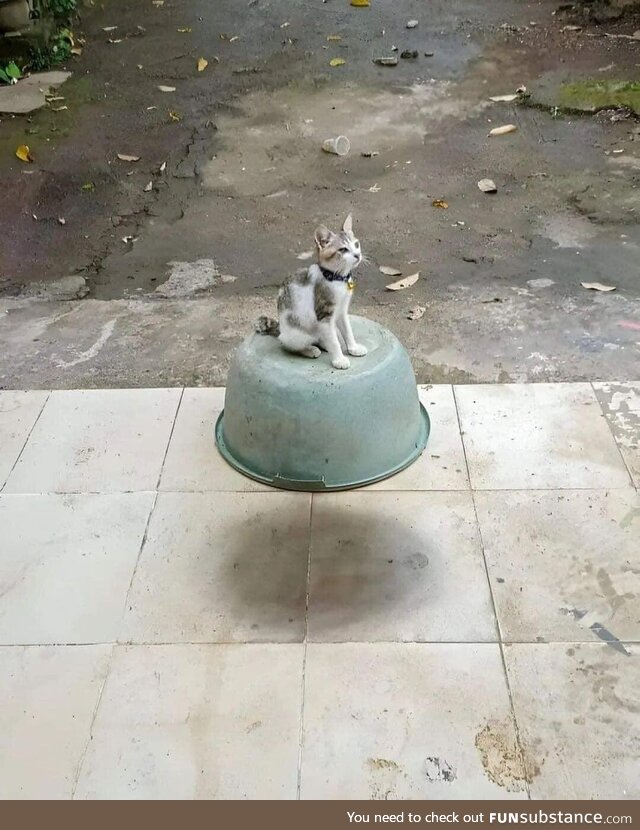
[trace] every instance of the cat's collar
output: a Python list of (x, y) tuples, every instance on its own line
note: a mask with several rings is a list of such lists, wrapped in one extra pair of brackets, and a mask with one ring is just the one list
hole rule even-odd
[(338, 281), (347, 283), (351, 285), (355, 284), (355, 280), (350, 274), (346, 275), (338, 274), (327, 269), (320, 265), (318, 265), (322, 274), (324, 278), (331, 282), (332, 281)]

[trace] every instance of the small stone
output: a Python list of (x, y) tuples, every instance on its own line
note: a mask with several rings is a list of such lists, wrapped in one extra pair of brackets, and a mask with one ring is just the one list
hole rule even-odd
[(406, 27), (407, 29), (411, 29), (415, 28), (419, 25), (419, 21), (414, 19), (407, 21)]
[(404, 59), (417, 59), (418, 57), (418, 51), (416, 50), (404, 50), (401, 54), (401, 58)]

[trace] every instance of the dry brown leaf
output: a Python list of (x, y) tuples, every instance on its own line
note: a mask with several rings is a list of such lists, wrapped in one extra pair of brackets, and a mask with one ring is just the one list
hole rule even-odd
[(426, 308), (422, 306), (416, 306), (409, 311), (407, 315), (407, 319), (412, 320), (418, 320), (422, 318), (425, 314)]
[(330, 62), (330, 66), (333, 67), (338, 67), (343, 65), (346, 64), (346, 60), (341, 58), (333, 58)]
[(384, 266), (379, 266), (379, 271), (383, 274), (389, 276), (398, 276), (402, 275), (402, 271), (401, 271), (396, 268), (389, 266), (382, 265)]
[(598, 291), (603, 292), (608, 292), (616, 290), (616, 286), (605, 285), (599, 282), (581, 282), (582, 288), (589, 289)]
[(166, 93), (176, 92), (176, 88), (174, 87), (163, 85), (159, 85), (158, 88), (161, 92)]
[(387, 290), (396, 291), (405, 289), (413, 285), (418, 281), (419, 277), (419, 271), (418, 273), (413, 274), (394, 283), (387, 285), (386, 288)]
[(489, 136), (499, 136), (514, 132), (517, 130), (517, 126), (512, 124), (507, 124), (493, 129), (490, 131)]
[(338, 42), (342, 40), (342, 36), (337, 34), (335, 35), (330, 35), (326, 37), (327, 42)]
[(492, 179), (485, 178), (478, 181), (478, 187), (482, 192), (489, 193), (493, 193), (497, 192), (497, 187), (495, 183)]
[(369, 7), (370, 5), (370, 0), (351, 0), (351, 5), (357, 7)]
[(34, 161), (29, 148), (26, 144), (18, 146), (15, 152), (16, 157), (22, 161), (29, 163)]
[(178, 34), (179, 33), (191, 33), (192, 30), (191, 27), (181, 27), (177, 29)]
[(198, 72), (202, 72), (203, 71), (207, 68), (209, 61), (203, 57), (198, 58), (197, 66)]
[(139, 162), (141, 157), (137, 156), (122, 154), (118, 153), (117, 158), (125, 162)]
[(70, 51), (72, 55), (78, 56), (82, 55), (82, 47), (76, 46), (74, 46)]
[(505, 94), (507, 95), (490, 96), (489, 100), (493, 102), (503, 102), (507, 103), (512, 102), (518, 98), (518, 94)]
[(179, 122), (182, 120), (182, 116), (178, 113), (174, 111), (169, 111), (168, 113), (170, 120), (175, 122)]
[(449, 206), (447, 202), (441, 199), (436, 199), (432, 201), (432, 206), (437, 208), (444, 209), (448, 209)]

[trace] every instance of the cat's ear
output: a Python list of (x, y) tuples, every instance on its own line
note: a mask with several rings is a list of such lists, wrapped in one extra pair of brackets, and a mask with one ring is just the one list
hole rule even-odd
[(350, 213), (346, 218), (343, 225), (343, 231), (347, 233), (352, 233), (352, 214)]
[(314, 237), (314, 241), (318, 248), (322, 248), (326, 247), (329, 243), (332, 237), (332, 233), (325, 225), (321, 225), (315, 230)]

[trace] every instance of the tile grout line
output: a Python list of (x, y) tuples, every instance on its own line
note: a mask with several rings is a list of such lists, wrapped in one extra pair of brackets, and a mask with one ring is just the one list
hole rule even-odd
[(612, 423), (610, 421), (599, 399), (593, 382), (589, 382), (595, 398), (602, 415), (607, 425), (608, 430), (612, 437), (621, 460), (627, 472), (632, 487), (636, 487), (630, 468), (625, 459), (620, 446), (613, 431)]
[(471, 480), (467, 454), (459, 411), (455, 384), (452, 388), (457, 419), (470, 488), (472, 503), (480, 545), (487, 583), (495, 620), (495, 625), (504, 677), (514, 726), (516, 743), (524, 778), (525, 788), (528, 800), (531, 800), (530, 786), (527, 780), (525, 758), (514, 703), (506, 662), (500, 622), (485, 551), (485, 545), (478, 514), (475, 493)]
[(15, 461), (0, 488), (0, 493), (2, 493), (20, 459), (43, 412), (51, 396), (51, 390), (48, 390), (45, 399), (39, 412), (31, 427), (23, 444), (15, 460)]
[(107, 682), (111, 673), (116, 645), (112, 644), (108, 660), (108, 666), (103, 681), (99, 690), (89, 726), (87, 739), (83, 750), (78, 761), (70, 798), (74, 800), (82, 771), (91, 740), (94, 726)]
[(306, 584), (305, 609), (305, 620), (303, 644), (300, 719), (297, 775), (296, 800), (300, 800), (302, 769), (302, 762), (304, 731), (304, 717), (306, 690), (306, 669), (308, 642), (308, 622), (310, 587), (311, 553), (312, 532), (313, 504), (314, 494), (310, 493), (309, 512), (308, 554)]
[(160, 486), (161, 480), (173, 435), (178, 416), (181, 406), (185, 390), (182, 386), (171, 428), (159, 472), (155, 490), (160, 491)]

